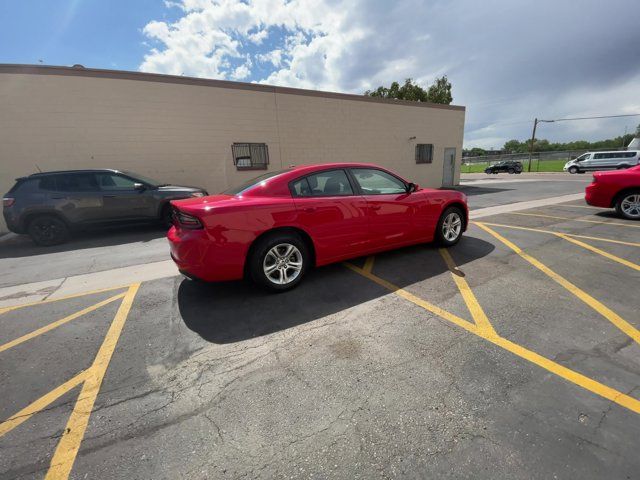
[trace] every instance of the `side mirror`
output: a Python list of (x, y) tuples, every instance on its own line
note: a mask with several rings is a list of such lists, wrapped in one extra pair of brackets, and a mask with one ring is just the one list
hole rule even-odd
[(144, 184), (140, 183), (134, 183), (134, 190), (141, 192), (146, 190), (146, 186)]
[(408, 183), (407, 186), (407, 193), (411, 193), (417, 191), (419, 188), (420, 187), (416, 184), (412, 183)]

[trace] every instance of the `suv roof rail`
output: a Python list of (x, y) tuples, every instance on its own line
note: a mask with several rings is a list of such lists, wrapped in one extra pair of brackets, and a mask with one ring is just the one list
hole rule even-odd
[[(28, 176), (30, 178), (49, 175), (54, 174), (77, 173), (96, 172), (120, 172), (119, 170), (113, 169), (108, 169), (87, 169), (69, 170), (65, 170), (53, 171), (33, 173)], [(23, 178), (28, 178), (26, 177), (20, 177)]]

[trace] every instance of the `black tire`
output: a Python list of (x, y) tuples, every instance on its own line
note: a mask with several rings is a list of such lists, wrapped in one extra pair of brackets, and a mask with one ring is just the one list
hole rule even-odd
[(634, 190), (629, 190), (618, 196), (616, 200), (615, 207), (617, 214), (622, 217), (626, 219), (633, 220), (640, 220), (640, 212), (638, 208), (634, 209), (633, 208), (625, 207), (624, 203), (632, 200), (636, 205), (640, 199), (640, 189), (632, 189)]
[(568, 168), (568, 171), (570, 174), (574, 174), (579, 173), (579, 169), (576, 166), (572, 166)]
[[(448, 207), (442, 214), (436, 227), (435, 238), (436, 243), (445, 247), (449, 247), (458, 243), (465, 228), (465, 219), (463, 211), (457, 207)], [(458, 234), (455, 238), (448, 237), (445, 231), (445, 223), (451, 214), (457, 215), (460, 222)]]
[(494, 173), (489, 169), (485, 169), (485, 173), (488, 174)]
[(172, 227), (173, 225), (173, 219), (172, 215), (173, 211), (171, 205), (169, 204), (165, 204), (162, 208), (160, 218), (162, 225), (168, 229)]
[(64, 243), (68, 240), (70, 231), (66, 223), (55, 215), (40, 215), (28, 221), (27, 232), (35, 244), (42, 246), (52, 246)]
[(509, 174), (513, 174), (517, 173), (515, 171), (515, 169), (511, 168), (509, 170), (508, 168), (508, 172)]
[[(249, 272), (252, 279), (266, 289), (277, 292), (287, 291), (297, 286), (302, 280), (309, 266), (311, 258), (307, 244), (300, 236), (295, 233), (282, 232), (269, 235), (260, 239), (253, 249), (249, 261)], [(282, 267), (276, 267), (272, 273), (276, 278), (268, 276), (265, 270), (279, 261), (283, 262)], [(288, 258), (283, 254), (287, 252), (285, 245), (295, 247)], [(277, 283), (278, 278), (283, 281), (283, 277), (295, 276), (292, 280), (282, 283)], [(289, 260), (291, 264), (301, 262), (300, 270), (290, 265)], [(277, 259), (273, 254), (274, 250), (283, 255)], [(274, 263), (267, 265), (272, 258)]]

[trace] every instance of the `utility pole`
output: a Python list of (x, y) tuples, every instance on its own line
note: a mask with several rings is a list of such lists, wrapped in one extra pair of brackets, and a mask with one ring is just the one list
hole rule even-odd
[[(529, 153), (529, 159), (528, 172), (531, 172), (532, 155), (533, 151), (537, 126), (538, 123), (553, 123), (561, 120), (546, 120), (540, 119), (535, 118), (534, 123), (530, 146)], [(539, 166), (538, 164), (538, 168), (539, 170)]]
[(532, 154), (534, 146), (536, 130), (537, 128), (538, 120), (539, 119), (535, 118), (534, 123), (531, 140), (530, 143), (529, 153), (528, 172), (531, 172)]

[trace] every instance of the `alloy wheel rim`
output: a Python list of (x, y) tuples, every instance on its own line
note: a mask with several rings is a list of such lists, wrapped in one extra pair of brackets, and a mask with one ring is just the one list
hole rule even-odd
[(447, 241), (451, 242), (457, 239), (460, 234), (462, 227), (462, 219), (458, 213), (452, 212), (447, 215), (444, 220), (442, 227), (442, 232), (444, 237)]
[(275, 246), (270, 249), (265, 256), (263, 262), (263, 270), (266, 277), (273, 283), (279, 285), (286, 285), (296, 280), (302, 271), (303, 263), (302, 255), (299, 249), (294, 245), (287, 243), (283, 243)]
[(59, 229), (57, 225), (53, 222), (38, 222), (36, 230), (38, 237), (43, 240), (55, 240), (59, 235)]
[(627, 216), (635, 218), (640, 218), (640, 194), (632, 194), (627, 196), (622, 200), (621, 205), (622, 210)]

